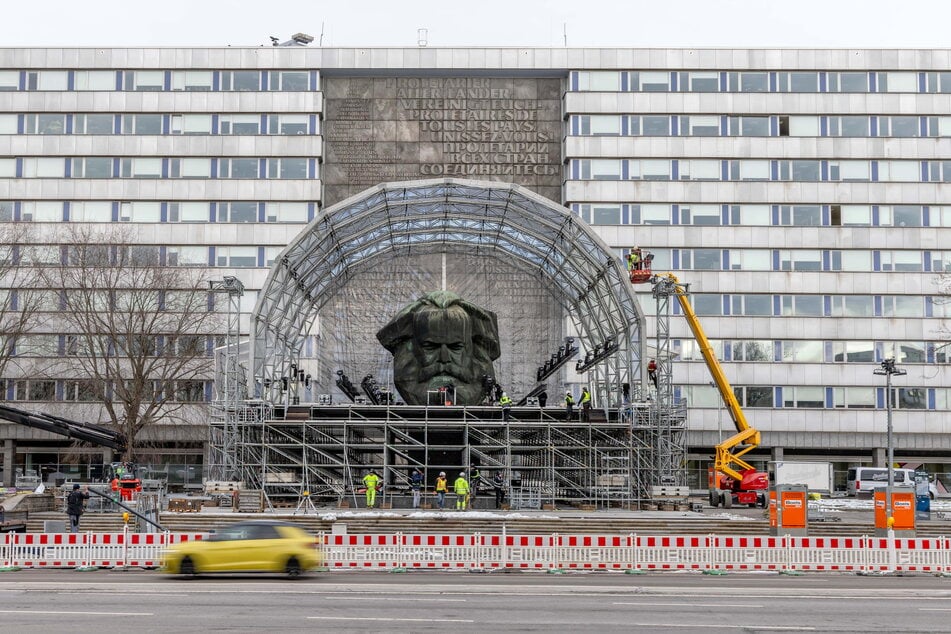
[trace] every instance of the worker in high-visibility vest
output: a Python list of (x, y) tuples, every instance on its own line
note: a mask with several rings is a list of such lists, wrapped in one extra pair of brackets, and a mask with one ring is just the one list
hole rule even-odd
[(448, 484), (445, 472), (440, 472), (436, 480), (435, 489), (437, 506), (439, 510), (444, 510), (445, 506), (445, 500), (448, 489)]
[(366, 496), (366, 505), (368, 509), (374, 508), (377, 489), (380, 479), (374, 470), (370, 470), (363, 478), (363, 483), (366, 488), (365, 494)]
[(469, 484), (465, 476), (465, 471), (459, 473), (459, 477), (455, 481), (454, 486), (454, 490), (456, 497), (456, 511), (466, 510), (468, 504), (469, 492)]
[(581, 412), (581, 422), (590, 422), (591, 395), (587, 387), (583, 387), (580, 400)]
[(508, 396), (506, 392), (503, 392), (501, 397), (499, 403), (502, 409), (503, 419), (504, 422), (508, 422), (510, 419), (510, 414), (513, 400)]
[(573, 418), (574, 405), (575, 401), (570, 391), (569, 390), (566, 394), (564, 402), (566, 409), (566, 420), (571, 421)]

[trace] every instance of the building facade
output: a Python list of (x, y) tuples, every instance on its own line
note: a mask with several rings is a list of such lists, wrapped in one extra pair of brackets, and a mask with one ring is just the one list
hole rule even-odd
[[(592, 225), (620, 257), (636, 246), (654, 253), (653, 270), (673, 272), (690, 287), (691, 300), (751, 423), (763, 432), (763, 449), (754, 460), (809, 458), (835, 461), (839, 468), (884, 461), (886, 409), (891, 404), (897, 460), (938, 470), (951, 459), (951, 368), (945, 330), (951, 249), (951, 50), (631, 49), (229, 48), (191, 49), (0, 49), (0, 222), (33, 224), (48, 243), (69, 223), (129, 224), (165, 265), (207, 267), (214, 277), (234, 275), (247, 287), (241, 305), (243, 332), (269, 269), (281, 251), (321, 210), (380, 182), (445, 177), (514, 182), (565, 206)], [(675, 315), (671, 322), (675, 395), (688, 400), (688, 441), (696, 473), (732, 427), (686, 323)], [(66, 376), (5, 376), (2, 396), (27, 408), (70, 413)], [(0, 423), (6, 465), (33, 466), (63, 459), (58, 445), (42, 434)], [(321, 355), (352, 319), (343, 300), (306, 344), (303, 357), (330, 380), (333, 360)], [(894, 379), (892, 394), (872, 371), (891, 356), (908, 374)], [(200, 472), (200, 446), (157, 458)], [(655, 310), (648, 286), (637, 294), (648, 316)], [(300, 393), (308, 400), (324, 389), (316, 383)], [(565, 383), (580, 387), (585, 377), (567, 373)], [(198, 400), (211, 401), (214, 393), (210, 380)], [(511, 365), (511, 382), (526, 369)]]

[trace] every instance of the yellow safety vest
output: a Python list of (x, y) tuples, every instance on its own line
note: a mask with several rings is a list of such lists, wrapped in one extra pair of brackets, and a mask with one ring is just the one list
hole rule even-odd
[(457, 495), (464, 495), (469, 493), (469, 485), (467, 481), (464, 477), (460, 476), (456, 480), (454, 484), (454, 490)]
[(436, 492), (447, 492), (447, 482), (446, 478), (438, 477), (436, 481), (435, 488)]

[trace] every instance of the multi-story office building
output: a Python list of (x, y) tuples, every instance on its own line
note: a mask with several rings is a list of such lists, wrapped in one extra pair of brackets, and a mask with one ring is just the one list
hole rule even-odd
[[(692, 301), (751, 422), (763, 432), (765, 450), (757, 459), (805, 457), (833, 460), (840, 466), (884, 461), (886, 406), (892, 404), (898, 461), (944, 465), (951, 449), (951, 360), (944, 330), (951, 255), (951, 50), (509, 49), (348, 49), (278, 47), (183, 49), (0, 49), (0, 221), (56, 228), (71, 223), (130, 223), (168, 266), (207, 265), (215, 276), (238, 275), (247, 288), (241, 311), (248, 316), (276, 255), (324, 208), (383, 181), (450, 177), (515, 182), (564, 205), (592, 226), (620, 257), (634, 245), (652, 251), (654, 270), (670, 270), (690, 286)], [(696, 467), (733, 428), (685, 323), (672, 319), (676, 395), (688, 401), (688, 442)], [(37, 410), (68, 399), (67, 376), (9, 376), (2, 395)], [(60, 461), (62, 452), (27, 430), (1, 424), (5, 465)], [(906, 371), (887, 395), (884, 378), (872, 373), (890, 356)], [(200, 464), (201, 447), (194, 446), (179, 460), (171, 450), (161, 461)], [(648, 287), (638, 294), (649, 316), (654, 310)], [(320, 343), (315, 335), (304, 354), (316, 357)]]

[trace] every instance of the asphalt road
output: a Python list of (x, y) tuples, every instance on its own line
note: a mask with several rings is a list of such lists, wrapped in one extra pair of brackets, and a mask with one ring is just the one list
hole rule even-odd
[(84, 632), (294, 632), (298, 631), (373, 632), (732, 632), (951, 632), (951, 580), (929, 576), (865, 577), (842, 575), (807, 575), (794, 577), (769, 574), (706, 576), (694, 573), (631, 575), (599, 573), (556, 575), (513, 573), (389, 573), (345, 572), (322, 573), (294, 581), (278, 577), (240, 576), (177, 579), (146, 571), (23, 571), (0, 575), (0, 631), (21, 633)]

